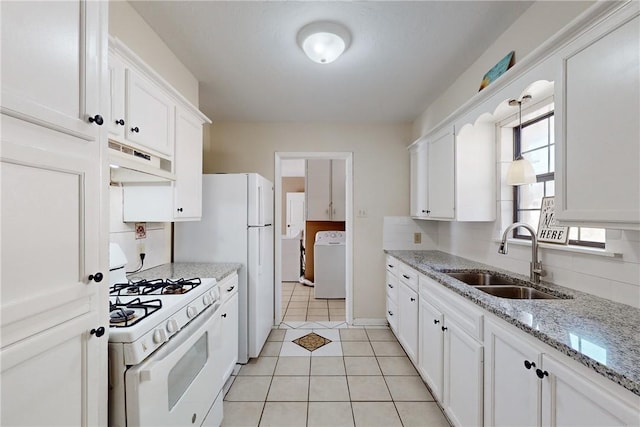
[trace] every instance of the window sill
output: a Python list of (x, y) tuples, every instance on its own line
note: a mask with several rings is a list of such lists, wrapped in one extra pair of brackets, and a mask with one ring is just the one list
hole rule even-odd
[[(568, 245), (562, 245), (546, 243), (539, 243), (539, 248), (555, 250), (556, 251), (569, 252), (612, 258), (622, 258), (622, 253), (612, 252), (605, 249), (584, 247)], [(508, 245), (526, 246), (530, 247), (532, 242), (528, 240), (508, 238)], [(500, 239), (496, 239), (495, 242), (499, 243)]]

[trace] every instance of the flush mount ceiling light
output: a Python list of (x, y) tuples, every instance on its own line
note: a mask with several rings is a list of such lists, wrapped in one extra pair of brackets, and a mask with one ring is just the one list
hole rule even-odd
[(305, 53), (312, 61), (322, 64), (327, 64), (336, 60), (349, 46), (351, 38), (348, 30), (342, 25), (331, 22), (321, 21), (323, 22), (314, 22), (307, 25), (300, 29), (297, 36), (297, 41), (299, 45)]
[[(533, 168), (530, 162), (521, 156), (520, 156), (512, 162), (507, 172), (506, 181), (508, 185), (516, 186), (521, 185), (535, 183), (537, 179)], [(527, 94), (522, 96), (522, 98), (518, 100), (514, 99), (509, 100), (509, 106), (519, 106), (519, 132), (521, 135), (522, 127), (522, 103), (529, 101), (532, 97)]]

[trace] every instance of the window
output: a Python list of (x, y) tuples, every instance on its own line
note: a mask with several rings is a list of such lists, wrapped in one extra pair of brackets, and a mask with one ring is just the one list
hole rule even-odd
[[(514, 159), (521, 155), (531, 163), (536, 174), (537, 182), (533, 184), (514, 187), (514, 221), (527, 223), (537, 230), (539, 221), (541, 201), (543, 197), (555, 196), (555, 156), (554, 125), (554, 113), (551, 111), (526, 122), (520, 127), (514, 127)], [(570, 227), (569, 232), (569, 244), (605, 248), (605, 229)], [(514, 238), (527, 239), (531, 238), (529, 234), (521, 233), (519, 228), (514, 231)]]

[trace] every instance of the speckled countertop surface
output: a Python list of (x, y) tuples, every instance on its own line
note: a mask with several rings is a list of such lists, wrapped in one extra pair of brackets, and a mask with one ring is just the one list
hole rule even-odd
[(176, 279), (183, 278), (187, 279), (192, 278), (215, 278), (218, 282), (231, 274), (235, 271), (240, 269), (242, 265), (237, 263), (173, 263), (165, 264), (135, 273), (129, 274), (128, 279)]
[(640, 396), (640, 309), (546, 282), (531, 286), (558, 296), (569, 296), (573, 299), (543, 300), (521, 300), (501, 298), (490, 295), (443, 274), (455, 270), (473, 271), (477, 270), (498, 272), (527, 281), (529, 277), (516, 274), (487, 265), (438, 251), (391, 251), (384, 251), (476, 304), (563, 353)]

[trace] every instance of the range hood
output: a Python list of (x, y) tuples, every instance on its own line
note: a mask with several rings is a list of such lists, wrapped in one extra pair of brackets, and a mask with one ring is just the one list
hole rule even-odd
[(154, 155), (139, 149), (124, 145), (113, 141), (109, 141), (109, 155), (110, 179), (112, 183), (142, 183), (165, 182), (175, 181), (175, 175), (171, 172), (172, 166), (171, 161)]

